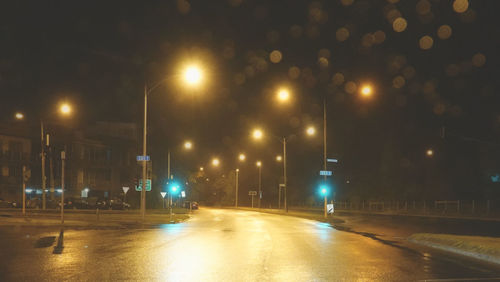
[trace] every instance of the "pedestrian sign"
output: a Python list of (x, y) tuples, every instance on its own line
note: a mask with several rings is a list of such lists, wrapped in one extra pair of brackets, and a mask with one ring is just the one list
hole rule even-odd
[[(146, 191), (151, 191), (151, 179), (147, 179), (146, 184)], [(142, 179), (139, 180), (139, 185), (135, 187), (135, 190), (138, 191), (142, 191), (142, 187), (143, 187), (142, 183)]]

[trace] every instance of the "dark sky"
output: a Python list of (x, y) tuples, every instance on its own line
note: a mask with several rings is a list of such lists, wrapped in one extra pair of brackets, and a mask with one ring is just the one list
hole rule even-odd
[[(260, 157), (273, 168), (267, 177), (270, 184), (280, 168), (271, 159), (280, 151), (280, 143), (269, 140), (259, 146), (248, 140), (251, 127), (259, 126), (276, 135), (298, 135), (290, 144), (291, 177), (297, 186), (308, 186), (321, 165), (321, 137), (308, 141), (303, 135), (303, 127), (311, 123), (321, 128), (323, 96), (328, 99), (328, 152), (344, 161), (342, 176), (337, 181), (358, 177), (384, 185), (384, 174), (391, 165), (403, 169), (420, 168), (421, 156), (426, 149), (439, 147), (441, 126), (445, 125), (450, 136), (474, 138), (483, 142), (500, 143), (500, 99), (498, 93), (499, 1), (468, 1), (468, 10), (463, 13), (454, 12), (453, 1), (442, 0), (398, 1), (337, 0), (323, 1), (276, 0), (270, 1), (230, 0), (158, 1), (3, 1), (0, 11), (0, 118), (6, 121), (17, 109), (26, 112), (28, 119), (53, 118), (54, 107), (61, 100), (69, 100), (77, 109), (76, 119), (82, 124), (99, 120), (141, 122), (144, 82), (151, 84), (169, 76), (166, 86), (158, 88), (151, 97), (150, 113), (152, 150), (178, 146), (185, 138), (192, 138), (198, 150), (184, 165), (193, 167), (206, 163), (213, 154), (225, 159), (226, 169), (230, 169), (239, 151), (246, 151), (252, 161)], [(205, 84), (197, 90), (188, 90), (178, 87), (176, 78), (180, 67), (187, 61), (201, 61), (207, 75)], [(281, 84), (292, 89), (293, 103), (285, 107), (276, 103), (272, 95)], [(369, 101), (361, 100), (357, 90), (349, 94), (350, 86), (371, 83), (376, 91)], [(408, 26), (401, 32), (395, 32), (392, 22), (398, 17), (404, 18)], [(452, 32), (448, 39), (441, 39), (437, 32), (441, 25), (450, 25)], [(431, 48), (424, 51), (419, 44), (425, 34), (434, 39)], [(269, 57), (273, 50), (281, 51), (282, 59), (275, 64)], [(342, 74), (345, 79), (337, 84), (333, 81), (334, 74)], [(344, 39), (341, 28), (347, 28), (349, 35)]]

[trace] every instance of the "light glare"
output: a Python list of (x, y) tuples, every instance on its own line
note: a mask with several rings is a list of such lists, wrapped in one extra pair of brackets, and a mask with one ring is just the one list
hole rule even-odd
[(19, 120), (25, 119), (24, 118), (24, 114), (19, 112), (18, 112), (15, 114), (15, 118)]
[(190, 66), (188, 67), (187, 67), (184, 74), (184, 78), (187, 83), (191, 85), (196, 85), (200, 83), (202, 78), (201, 70), (196, 66)]
[(256, 139), (262, 139), (263, 135), (263, 134), (262, 130), (258, 129), (255, 129), (253, 132), (253, 138)]

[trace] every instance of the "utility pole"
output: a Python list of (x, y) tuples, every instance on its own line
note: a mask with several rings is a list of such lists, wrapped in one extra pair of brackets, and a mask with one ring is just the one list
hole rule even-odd
[(26, 167), (27, 166), (23, 165), (22, 170), (22, 198), (23, 196), (22, 203), (22, 215), (25, 216), (26, 214), (26, 177)]
[(53, 148), (49, 147), (49, 172), (50, 176), (49, 177), (50, 195), (51, 200), (54, 201), (55, 199), (55, 184), (54, 177), (53, 164), (53, 160), (52, 149)]
[(238, 208), (238, 190), (239, 186), (238, 188), (239, 182), (239, 170), (238, 167), (235, 171), (236, 175), (235, 173), (235, 208)]
[(64, 224), (64, 188), (65, 168), (65, 164), (66, 154), (65, 156), (66, 145), (64, 149), (61, 153), (61, 224)]
[(259, 191), (258, 200), (258, 207), (260, 210), (261, 206), (262, 190), (261, 187), (261, 171), (262, 165), (259, 165), (258, 167), (259, 179), (259, 183), (258, 187)]
[[(323, 159), (324, 163), (323, 168), (325, 172), (327, 169), (327, 146), (326, 148), (327, 140), (327, 124), (326, 115), (327, 117), (326, 108), (326, 94), (324, 98), (323, 108), (324, 112), (323, 119), (323, 139), (324, 146)], [(324, 198), (324, 218), (327, 218), (327, 193), (325, 193)], [(324, 178), (324, 183), (326, 186), (327, 180), (327, 176), (325, 173)]]
[(287, 195), (287, 169), (286, 165), (287, 163), (286, 144), (286, 139), (287, 138), (283, 137), (283, 170), (284, 178), (283, 176), (284, 192), (284, 207), (286, 212), (288, 212)]
[(143, 182), (142, 180), (141, 201), (141, 213), (142, 219), (144, 222), (145, 217), (146, 203), (146, 193), (147, 175), (146, 177), (147, 171), (146, 164), (147, 146), (147, 86), (145, 83), (144, 90), (144, 111), (143, 144), (143, 151), (142, 172), (142, 176)]
[[(326, 172), (327, 168), (327, 145), (326, 147), (327, 141), (327, 126), (326, 115), (327, 117), (326, 108), (326, 96), (324, 99), (324, 109), (323, 122), (323, 148), (324, 152), (323, 153), (323, 162), (324, 160), (323, 166), (323, 168)], [(326, 185), (326, 183), (327, 177), (325, 173), (324, 177), (324, 181)]]
[(40, 121), (41, 129), (41, 166), (42, 194), (42, 210), (46, 210), (46, 185), (45, 166), (45, 153), (44, 134), (45, 136), (44, 129), (44, 125), (42, 120)]

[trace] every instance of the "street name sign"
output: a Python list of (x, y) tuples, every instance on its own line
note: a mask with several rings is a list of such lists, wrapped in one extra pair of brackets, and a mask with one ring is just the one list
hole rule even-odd
[(150, 161), (150, 156), (146, 156), (140, 155), (136, 157), (137, 161)]
[(257, 191), (249, 191), (249, 194), (247, 195), (252, 196), (256, 196), (257, 195)]
[(323, 176), (332, 176), (332, 171), (320, 171), (320, 175)]
[(327, 162), (334, 163), (338, 163), (338, 159), (333, 158), (329, 158), (328, 157)]

